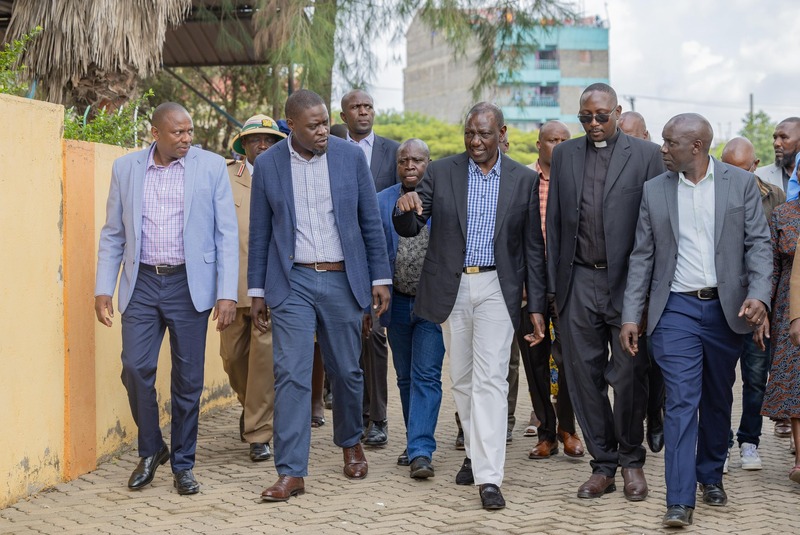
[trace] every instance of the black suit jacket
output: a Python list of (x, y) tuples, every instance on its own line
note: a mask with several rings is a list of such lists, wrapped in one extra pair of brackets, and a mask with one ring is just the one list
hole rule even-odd
[[(613, 305), (617, 312), (621, 314), (628, 269), (628, 259), (632, 250), (644, 182), (665, 171), (658, 144), (632, 137), (620, 132), (613, 151), (605, 183), (603, 207), (604, 228), (609, 286)], [(570, 289), (575, 258), (583, 181), (587, 140), (586, 136), (561, 143), (554, 149), (551, 167), (546, 219), (548, 272), (548, 291), (555, 294), (557, 310), (562, 312)]]
[[(466, 249), (468, 174), (468, 155), (464, 153), (430, 163), (425, 175), (417, 190), (423, 206), (422, 216), (412, 212), (392, 215), (394, 226), (400, 236), (415, 236), (431, 218), (430, 240), (423, 266), (414, 307), (414, 313), (437, 324), (443, 323), (451, 312), (455, 302), (460, 282), (463, 272)], [(538, 177), (535, 172), (503, 155), (494, 236), (494, 251), (498, 277), (511, 320), (516, 329), (519, 323), (523, 284), (527, 285), (529, 312), (545, 312), (546, 284), (544, 249), (539, 212)]]
[(400, 182), (397, 172), (396, 154), (399, 147), (399, 142), (376, 135), (375, 136), (372, 151), (372, 155), (370, 165), (370, 170), (372, 174), (377, 192), (379, 192), (399, 182)]

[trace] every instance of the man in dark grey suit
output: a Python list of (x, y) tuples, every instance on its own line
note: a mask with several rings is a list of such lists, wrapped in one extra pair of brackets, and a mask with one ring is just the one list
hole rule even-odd
[(637, 361), (638, 333), (647, 307), (647, 329), (656, 362), (661, 367), (666, 384), (665, 463), (668, 508), (663, 520), (664, 526), (677, 527), (691, 524), (698, 481), (706, 505), (723, 506), (728, 500), (722, 484), (724, 462), (726, 458), (736, 364), (742, 348), (742, 335), (765, 322), (771, 293), (772, 256), (759, 191), (752, 174), (708, 157), (713, 134), (709, 121), (696, 114), (682, 114), (672, 118), (664, 128), (662, 154), (669, 171), (645, 184), (625, 291), (620, 344)]
[(506, 505), (500, 490), (505, 458), (508, 384), (507, 379), (511, 344), (515, 329), (519, 324), (523, 285), (527, 286), (528, 308), (535, 332), (526, 339), (534, 345), (544, 338), (545, 282), (545, 260), (538, 199), (538, 178), (534, 171), (501, 154), (498, 147), (506, 129), (502, 112), (497, 106), (483, 102), (474, 106), (466, 116), (464, 136), (466, 152), (430, 163), (418, 189), (399, 198), (393, 221), (399, 236), (415, 236), (431, 220), (429, 245), (417, 291), (414, 314), (442, 326), (445, 345), (449, 353), (453, 395), (464, 431), (467, 456), (456, 478), (456, 484), (478, 484), (484, 509), (500, 509)]
[[(630, 359), (622, 350), (618, 338), (629, 254), (632, 249), (639, 203), (644, 182), (664, 171), (657, 145), (625, 134), (616, 127), (621, 110), (614, 90), (606, 84), (592, 84), (581, 95), (579, 119), (588, 135), (562, 143), (554, 149), (551, 167), (551, 182), (547, 208), (548, 291), (554, 293), (563, 336), (564, 367), (576, 416), (583, 431), (586, 446), (592, 457), (593, 475), (577, 490), (579, 498), (596, 498), (615, 490), (615, 475), (618, 465), (622, 467), (625, 497), (631, 501), (645, 500), (648, 491), (642, 468), (645, 458), (643, 419), (647, 405), (647, 359)], [(610, 385), (614, 391), (613, 411), (606, 392)]]
[[(368, 338), (363, 338), (361, 360), (365, 376), (363, 415), (365, 429), (364, 444), (370, 446), (385, 446), (388, 441), (387, 402), (388, 347), (386, 331), (374, 317), (368, 315), (365, 319), (365, 332), (369, 333)], [(340, 117), (348, 127), (347, 140), (360, 146), (370, 164), (370, 169), (377, 193), (398, 183), (396, 155), (399, 146), (398, 142), (377, 135), (373, 132), (374, 110), (372, 97), (363, 90), (356, 89), (347, 93), (341, 100), (342, 111)]]

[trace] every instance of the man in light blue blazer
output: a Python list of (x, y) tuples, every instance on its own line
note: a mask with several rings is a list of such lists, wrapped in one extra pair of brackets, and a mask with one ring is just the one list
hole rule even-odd
[(638, 336), (645, 319), (656, 362), (662, 370), (666, 388), (664, 435), (667, 511), (661, 523), (669, 528), (692, 524), (697, 482), (705, 505), (724, 506), (728, 500), (722, 481), (730, 425), (736, 364), (742, 349), (742, 335), (764, 324), (771, 295), (772, 263), (768, 229), (756, 183), (752, 174), (708, 157), (713, 132), (706, 118), (689, 113), (675, 116), (664, 126), (661, 154), (668, 171), (645, 183), (639, 213), (634, 248), (630, 256), (619, 341), (631, 358), (647, 358), (638, 354)]
[[(122, 376), (137, 429), (140, 460), (127, 485), (136, 491), (152, 481), (157, 467), (170, 459), (174, 476), (174, 484), (180, 494), (196, 494), (200, 489), (193, 475), (200, 399), (203, 388), (203, 373), (208, 316), (214, 305), (218, 331), (225, 329), (235, 317), (238, 273), (238, 236), (236, 216), (224, 158), (191, 146), (194, 125), (187, 111), (176, 103), (164, 103), (155, 109), (152, 119), (153, 146), (118, 158), (113, 165), (106, 220), (100, 236), (95, 291), (95, 310), (98, 321), (110, 327), (114, 313), (111, 299), (119, 276), (118, 308), (122, 316)], [(171, 389), (171, 454), (162, 438), (159, 422), (159, 407), (154, 384), (160, 348), (165, 330), (169, 329), (172, 354)]]
[(362, 149), (346, 141), (329, 137), (329, 114), (322, 98), (309, 90), (300, 90), (288, 97), (284, 111), (292, 134), (256, 158), (252, 185), (248, 271), (248, 295), (252, 297), (251, 314), (258, 328), (265, 331), (269, 305), (272, 313), (275, 381), (274, 458), (279, 480), (260, 494), (265, 501), (284, 501), (303, 492), (310, 446), (311, 380), (315, 332), (320, 345), (334, 398), (334, 443), (343, 448), (345, 476), (351, 479), (366, 478), (368, 466), (360, 443), (363, 426), (361, 415), (363, 377), (359, 364), (362, 315), (370, 306), (379, 317), (388, 307), (391, 276), (373, 181)]

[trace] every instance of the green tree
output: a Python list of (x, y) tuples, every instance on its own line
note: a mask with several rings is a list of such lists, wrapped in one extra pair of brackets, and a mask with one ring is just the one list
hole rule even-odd
[[(427, 143), (431, 151), (431, 156), (434, 160), (460, 153), (465, 150), (464, 141), (464, 124), (456, 124), (446, 123), (436, 119), (415, 113), (381, 113), (376, 116), (374, 128), (379, 135), (401, 142), (412, 137), (419, 138)], [(509, 128), (507, 134), (510, 142), (509, 157), (523, 164), (528, 164), (536, 161), (538, 154), (535, 144), (538, 139), (538, 131), (528, 132), (523, 132), (515, 128)]]
[(568, 3), (561, 0), (386, 0), (380, 2), (357, 0), (263, 0), (263, 4), (253, 20), (257, 31), (255, 41), (257, 50), (268, 56), (273, 65), (300, 65), (298, 85), (316, 91), (329, 102), (334, 71), (338, 72), (349, 87), (363, 87), (375, 71), (376, 57), (371, 45), (380, 37), (391, 36), (398, 40), (414, 16), (438, 33), (453, 47), (456, 58), (464, 57), (468, 46), (477, 43), (480, 52), (476, 61), (478, 76), (471, 89), (476, 98), (501, 75), (516, 71), (524, 64), (525, 58), (537, 45), (528, 30), (576, 17)]
[(773, 142), (772, 137), (776, 124), (772, 122), (768, 114), (761, 110), (755, 113), (748, 112), (742, 120), (743, 125), (738, 134), (751, 141), (755, 148), (757, 158), (761, 160), (762, 164), (768, 164), (774, 160)]

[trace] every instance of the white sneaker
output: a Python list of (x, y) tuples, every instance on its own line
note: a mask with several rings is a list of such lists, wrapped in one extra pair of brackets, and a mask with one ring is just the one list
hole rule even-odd
[(762, 470), (762, 462), (758, 454), (756, 445), (749, 443), (742, 443), (740, 452), (742, 469), (747, 470)]
[(731, 449), (728, 449), (725, 461), (723, 467), (723, 474), (727, 474), (729, 470), (730, 450)]

